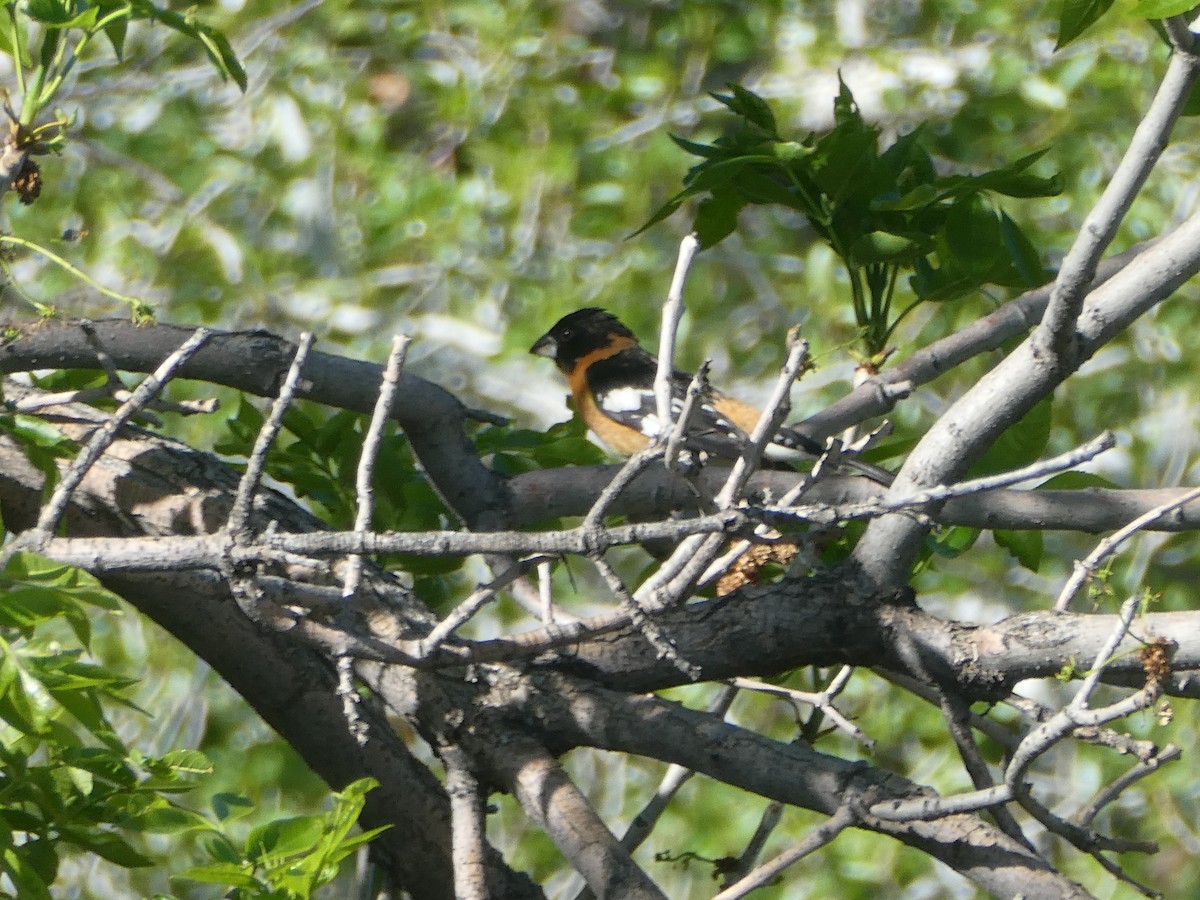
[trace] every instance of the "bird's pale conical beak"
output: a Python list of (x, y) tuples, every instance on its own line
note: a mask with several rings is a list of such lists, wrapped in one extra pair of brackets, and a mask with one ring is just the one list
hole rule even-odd
[(557, 351), (557, 343), (550, 334), (545, 334), (534, 343), (529, 352), (532, 354), (542, 356), (553, 359), (556, 355)]

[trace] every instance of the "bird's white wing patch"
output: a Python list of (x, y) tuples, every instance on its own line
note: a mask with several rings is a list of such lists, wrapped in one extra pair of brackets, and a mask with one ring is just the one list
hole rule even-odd
[(596, 393), (596, 402), (599, 408), (611, 418), (636, 429), (648, 437), (654, 438), (661, 433), (661, 424), (656, 413), (656, 404), (653, 392), (633, 387), (622, 387)]
[(651, 407), (654, 400), (653, 395), (648, 395), (646, 391), (632, 387), (623, 387), (610, 390), (603, 393), (600, 398), (600, 404), (603, 410), (611, 415), (630, 412), (645, 412), (648, 400)]

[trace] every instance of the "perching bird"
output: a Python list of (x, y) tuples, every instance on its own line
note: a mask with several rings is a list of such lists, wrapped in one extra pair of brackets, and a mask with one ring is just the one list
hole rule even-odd
[[(601, 308), (587, 307), (564, 316), (530, 348), (531, 353), (552, 358), (566, 377), (577, 408), (587, 425), (606, 446), (623, 455), (631, 455), (659, 436), (662, 429), (656, 410), (654, 386), (658, 359), (641, 347), (633, 333), (614, 316)], [(684, 442), (686, 449), (731, 460), (739, 455), (761, 414), (757, 408), (711, 388), (692, 417)], [(780, 428), (766, 454), (771, 458), (795, 458), (799, 451), (818, 456), (825, 450), (818, 442), (790, 428)], [(675, 370), (671, 380), (673, 415), (681, 411), (691, 375)], [(883, 484), (890, 484), (894, 475), (878, 467), (848, 457), (842, 463)]]

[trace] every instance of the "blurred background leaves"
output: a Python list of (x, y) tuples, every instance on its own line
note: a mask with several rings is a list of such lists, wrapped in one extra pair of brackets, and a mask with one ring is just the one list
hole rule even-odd
[[(196, 15), (227, 35), (246, 72), (246, 93), (218, 73), (206, 48), (165, 29), (130, 22), (118, 65), (108, 41), (93, 42), (55, 100), (72, 119), (60, 156), (42, 158), (44, 190), (34, 207), (6, 204), (7, 230), (55, 250), (111, 290), (150, 301), (163, 321), (318, 332), (324, 348), (381, 360), (393, 330), (414, 336), (407, 368), (524, 427), (541, 429), (568, 416), (557, 374), (523, 351), (566, 310), (603, 304), (650, 338), (687, 216), (675, 217), (629, 241), (625, 238), (679, 191), (693, 161), (667, 135), (708, 143), (726, 134), (731, 116), (710, 94), (736, 81), (769, 101), (782, 133), (828, 130), (841, 76), (884, 147), (924, 123), (923, 139), (938, 174), (980, 173), (1048, 147), (1031, 171), (1062, 176), (1061, 196), (1004, 203), (1042, 261), (1053, 266), (1119, 157), (1161, 74), (1167, 50), (1151, 28), (1130, 13), (1105, 15), (1056, 53), (1062, 5), (973, 0), (785, 2), (419, 2), (222, 0), (198, 5)], [(690, 281), (680, 364), (714, 358), (714, 380), (753, 400), (763, 395), (789, 323), (802, 322), (820, 367), (798, 390), (799, 413), (840, 396), (855, 366), (849, 349), (859, 335), (845, 274), (828, 248), (795, 211), (757, 206), (741, 211), (738, 230), (701, 257)], [(152, 626), (129, 616), (94, 623), (93, 650), (117, 671), (151, 674), (131, 696), (153, 719), (131, 709), (112, 713), (113, 728), (140, 747), (203, 749), (215, 768), (204, 790), (245, 795), (266, 815), (313, 813), (327, 793), (207, 669)], [(1113, 426), (1123, 441), (1096, 469), (1118, 485), (1151, 487), (1195, 480), (1196, 430), (1177, 426), (1200, 415), (1192, 372), (1192, 286), (1094, 358), (1050, 412), (1049, 453)], [(1047, 602), (1088, 540), (1047, 534), (1039, 572), (1023, 571), (985, 538), (967, 556), (941, 560), (920, 576), (921, 601), (939, 613), (985, 620)], [(965, 883), (897, 844), (851, 831), (762, 896), (904, 896), (970, 896)], [(1181, 896), (1200, 893), (1199, 812), (1185, 764), (1129, 792), (1105, 826), (1165, 842), (1159, 857), (1121, 860), (1136, 874)], [(735, 854), (751, 832), (758, 810), (728, 789), (694, 781), (640, 856), (671, 897), (704, 896), (712, 889), (705, 867), (650, 863), (654, 851)], [(845, 707), (869, 733), (886, 736), (874, 761), (946, 790), (965, 787), (939, 716), (862, 674), (852, 684)], [(1199, 182), (1194, 122), (1187, 119), (1121, 231), (1118, 249), (1148, 238), (1195, 209)], [(1124, 592), (1147, 580), (1168, 609), (1191, 605), (1198, 564), (1191, 537), (1146, 536), (1111, 576)], [(623, 823), (644, 800), (661, 766), (577, 751), (567, 761), (611, 823)], [(72, 316), (128, 315), (128, 310), (33, 254), (17, 253), (8, 263), (19, 290)], [(974, 319), (1012, 294), (989, 287), (952, 305), (928, 304), (889, 337), (901, 355)], [(60, 869), (72, 896), (109, 897), (169, 890), (162, 868), (127, 872), (81, 856)], [(559, 892), (568, 881), (547, 841), (527, 838), (507, 797), (489, 822), (497, 845)], [(901, 435), (917, 435), (990, 360), (983, 358), (918, 393), (895, 414)], [(1038, 786), (1101, 784), (1117, 763), (1099, 751), (1058, 754)], [(198, 417), (173, 425), (186, 440), (233, 451), (243, 414), (226, 425)], [(533, 456), (521, 434), (486, 431), (480, 444), (512, 472)], [(734, 706), (734, 717), (790, 735), (788, 709), (751, 697)], [(1092, 861), (1062, 853), (1065, 869), (1101, 896), (1125, 896)], [(1179, 715), (1166, 735), (1148, 713), (1135, 732), (1196, 747), (1195, 716)], [(407, 477), (396, 480), (396, 521), (431, 521)], [(313, 502), (344, 516), (346, 497), (334, 488), (330, 482), (310, 481)], [(304, 451), (299, 440), (328, 426), (293, 416), (297, 446), (276, 461), (280, 473)], [(769, 850), (816, 821), (793, 809)], [(820, 745), (830, 752), (861, 753), (833, 734)], [(578, 433), (554, 435), (578, 459)], [(140, 852), (164, 854), (168, 845), (150, 838)], [(700, 704), (702, 688), (677, 693)], [(12, 288), (4, 303), (26, 309)]]

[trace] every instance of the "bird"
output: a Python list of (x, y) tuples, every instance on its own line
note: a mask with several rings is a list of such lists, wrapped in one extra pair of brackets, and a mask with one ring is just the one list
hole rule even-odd
[[(659, 360), (641, 346), (635, 334), (614, 315), (600, 307), (585, 307), (563, 316), (531, 346), (530, 353), (552, 359), (565, 376), (580, 416), (601, 442), (620, 455), (632, 455), (662, 435), (654, 388)], [(761, 410), (709, 386), (693, 416), (683, 440), (685, 448), (704, 457), (735, 459), (741, 452), (761, 415)], [(778, 431), (766, 453), (768, 459), (794, 459), (803, 453), (819, 457), (825, 450), (819, 442), (786, 426)], [(692, 376), (676, 369), (671, 376), (672, 414), (679, 415)], [(841, 462), (883, 485), (890, 484), (895, 475), (879, 467), (846, 457)]]

